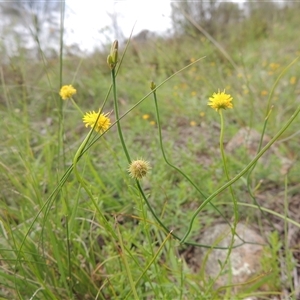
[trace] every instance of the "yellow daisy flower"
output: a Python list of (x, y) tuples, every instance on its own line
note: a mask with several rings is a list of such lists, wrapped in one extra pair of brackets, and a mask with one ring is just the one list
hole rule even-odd
[[(110, 127), (111, 123), (110, 118), (106, 117), (110, 114), (109, 113), (105, 114), (101, 113), (100, 116), (99, 116), (99, 112), (91, 111), (93, 112), (88, 112), (84, 115), (83, 119), (83, 123), (84, 121), (86, 127), (90, 126), (92, 129), (97, 121), (97, 123), (95, 127), (95, 131), (102, 133), (104, 132)], [(98, 118), (98, 122), (97, 119), (97, 117)]]
[(60, 90), (59, 94), (63, 100), (66, 100), (72, 97), (77, 92), (75, 88), (71, 85), (64, 85)]
[(225, 93), (225, 89), (223, 92), (218, 91), (218, 93), (213, 93), (212, 97), (209, 98), (209, 100), (208, 105), (210, 106), (218, 112), (220, 109), (233, 108), (233, 106), (231, 102), (233, 98), (232, 99), (231, 95)]

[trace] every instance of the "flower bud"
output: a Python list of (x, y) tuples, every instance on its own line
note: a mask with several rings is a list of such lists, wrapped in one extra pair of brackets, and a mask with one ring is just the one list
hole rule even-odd
[(115, 40), (112, 46), (111, 53), (110, 53), (113, 59), (113, 61), (116, 65), (118, 61), (118, 42), (119, 41)]
[(113, 69), (114, 67), (113, 59), (111, 55), (109, 54), (107, 58), (107, 63), (110, 68)]
[(150, 86), (151, 90), (154, 90), (156, 87), (156, 85), (152, 80)]
[(107, 62), (111, 70), (113, 70), (115, 67), (118, 61), (118, 42), (119, 41), (115, 40), (112, 45), (111, 48), (110, 53), (107, 58)]

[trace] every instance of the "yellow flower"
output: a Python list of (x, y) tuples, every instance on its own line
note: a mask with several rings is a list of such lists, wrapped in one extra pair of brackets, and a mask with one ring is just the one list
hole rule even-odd
[(197, 123), (194, 121), (190, 121), (190, 126), (193, 127), (197, 126)]
[(218, 91), (218, 93), (213, 93), (212, 97), (209, 98), (209, 100), (208, 105), (210, 106), (218, 112), (221, 109), (232, 108), (233, 106), (231, 102), (233, 98), (232, 99), (231, 95), (225, 93), (225, 89), (223, 92)]
[(265, 96), (268, 95), (268, 91), (264, 90), (261, 91), (261, 96)]
[(280, 64), (276, 63), (270, 63), (269, 66), (272, 71), (273, 71), (277, 70), (280, 66)]
[(146, 120), (150, 118), (150, 115), (149, 114), (145, 114), (141, 117), (145, 120)]
[(151, 170), (149, 162), (143, 160), (143, 159), (140, 159), (132, 161), (128, 168), (129, 175), (133, 178), (139, 180), (146, 176), (150, 168)]
[(72, 97), (77, 92), (75, 88), (71, 85), (64, 85), (60, 90), (59, 94), (63, 100), (66, 100)]
[(189, 86), (185, 83), (181, 83), (180, 87), (181, 89), (185, 89)]
[(296, 83), (297, 78), (294, 76), (293, 75), (290, 79), (290, 84), (293, 85)]
[[(86, 127), (90, 126), (92, 129), (97, 121), (97, 123), (95, 127), (95, 131), (102, 133), (108, 129), (110, 127), (111, 123), (110, 119), (107, 117), (109, 114), (110, 113), (104, 114), (102, 112), (99, 117), (99, 111), (97, 114), (95, 111), (91, 111), (93, 112), (88, 112), (84, 115), (83, 119), (83, 123), (84, 121)], [(97, 119), (97, 117), (98, 118), (98, 122)]]

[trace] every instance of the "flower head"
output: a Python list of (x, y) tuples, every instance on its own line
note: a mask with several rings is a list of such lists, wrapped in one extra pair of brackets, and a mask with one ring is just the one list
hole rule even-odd
[(77, 92), (75, 88), (71, 85), (64, 85), (60, 90), (59, 94), (63, 100), (66, 100), (72, 97)]
[(218, 112), (221, 109), (232, 108), (233, 106), (231, 102), (233, 98), (232, 99), (231, 95), (225, 93), (225, 89), (223, 92), (218, 91), (218, 93), (213, 93), (212, 97), (209, 98), (209, 100), (208, 105), (210, 106)]
[(290, 79), (290, 84), (293, 85), (296, 83), (297, 79), (295, 76), (292, 76)]
[(131, 177), (139, 180), (146, 176), (151, 167), (150, 166), (149, 162), (143, 160), (143, 159), (139, 159), (131, 162), (131, 163), (129, 166), (128, 171)]
[(88, 112), (84, 115), (83, 119), (83, 123), (84, 121), (86, 127), (91, 126), (89, 127), (93, 128), (97, 120), (97, 123), (95, 127), (95, 131), (102, 133), (108, 129), (110, 127), (111, 123), (110, 118), (106, 117), (110, 114), (109, 113), (105, 114), (102, 114), (102, 112), (99, 117), (99, 112), (91, 111), (93, 112)]

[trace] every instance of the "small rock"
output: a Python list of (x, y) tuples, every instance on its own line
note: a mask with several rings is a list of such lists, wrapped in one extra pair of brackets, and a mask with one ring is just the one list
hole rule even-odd
[[(252, 158), (256, 155), (258, 147), (260, 142), (261, 136), (261, 134), (257, 131), (248, 127), (243, 127), (245, 128), (241, 128), (227, 144), (226, 146), (226, 150), (230, 152), (235, 152), (235, 150), (241, 147), (244, 147), (247, 151), (247, 152), (251, 157)], [(263, 147), (270, 141), (270, 137), (266, 135), (265, 134), (263, 138), (262, 147)]]
[[(263, 238), (252, 229), (243, 224), (239, 223), (236, 230), (238, 236), (235, 236), (234, 245), (244, 244), (242, 246), (232, 249), (230, 259), (219, 277), (215, 283), (216, 288), (230, 284), (235, 284), (244, 283), (262, 272), (260, 262), (262, 254), (264, 242)], [(220, 266), (219, 262), (224, 263), (229, 250), (202, 248), (204, 247), (196, 247), (194, 253), (194, 261), (201, 269), (204, 267), (207, 277), (216, 278), (220, 271)], [(227, 224), (218, 224), (207, 229), (201, 237), (199, 243), (206, 245), (212, 245), (222, 247), (227, 247), (230, 245), (232, 236), (231, 230)], [(251, 242), (252, 244), (243, 243), (240, 238), (247, 242)], [(206, 266), (201, 266), (204, 262)], [(228, 270), (230, 266), (232, 270)]]
[[(247, 153), (252, 160), (257, 153), (261, 137), (261, 134), (257, 131), (247, 127), (245, 127), (240, 129), (232, 139), (226, 144), (226, 149), (229, 153), (236, 154), (236, 150), (242, 147), (246, 149)], [(280, 173), (283, 175), (287, 174), (287, 173), (293, 164), (293, 161), (281, 155), (278, 147), (275, 142), (264, 155), (260, 158), (258, 162), (262, 162), (267, 168), (270, 161), (270, 157), (273, 153), (280, 161), (281, 165)], [(262, 143), (262, 148), (272, 139), (268, 136), (264, 135)]]

